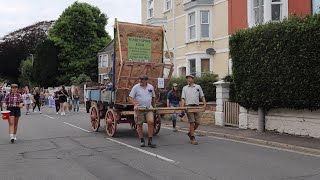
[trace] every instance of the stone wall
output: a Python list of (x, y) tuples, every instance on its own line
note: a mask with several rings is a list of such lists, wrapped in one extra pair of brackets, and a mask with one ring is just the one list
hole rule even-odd
[[(283, 109), (274, 109), (267, 112), (265, 119), (265, 129), (275, 131), (282, 133), (286, 133), (296, 135), (300, 135), (313, 137), (320, 138), (320, 111), (299, 110)], [(258, 116), (257, 112), (253, 111), (248, 111), (248, 127), (251, 129), (257, 129)]]

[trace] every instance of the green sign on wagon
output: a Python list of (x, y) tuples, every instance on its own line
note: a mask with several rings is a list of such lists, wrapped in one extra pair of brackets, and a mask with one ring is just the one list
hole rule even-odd
[(151, 62), (152, 58), (151, 54), (152, 54), (152, 39), (133, 37), (128, 37), (128, 60), (131, 61), (146, 61)]

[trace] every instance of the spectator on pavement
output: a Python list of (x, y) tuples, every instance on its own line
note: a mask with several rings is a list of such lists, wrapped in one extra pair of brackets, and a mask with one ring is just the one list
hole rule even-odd
[[(184, 86), (182, 90), (182, 94), (181, 97), (182, 101), (181, 103), (182, 107), (187, 106), (193, 107), (198, 106), (199, 106), (199, 99), (201, 98), (203, 103), (204, 109), (206, 106), (206, 102), (204, 94), (202, 89), (201, 86), (194, 83), (194, 76), (192, 75), (188, 75), (187, 77), (186, 75), (188, 85)], [(198, 143), (195, 138), (194, 134), (200, 123), (200, 114), (198, 113), (187, 113), (188, 120), (190, 125), (189, 127), (189, 131), (187, 134), (191, 140), (191, 144), (197, 145)]]
[(21, 115), (21, 109), (23, 106), (23, 100), (21, 94), (18, 93), (18, 85), (16, 84), (12, 84), (11, 87), (11, 92), (7, 95), (6, 96), (4, 100), (3, 107), (7, 107), (7, 110), (10, 111), (10, 116), (8, 121), (9, 125), (9, 129), (10, 139), (11, 143), (13, 143), (17, 140), (16, 136), (18, 127), (18, 122)]
[(146, 75), (141, 75), (140, 78), (140, 83), (136, 84), (132, 89), (129, 95), (130, 102), (134, 105), (135, 115), (134, 114), (135, 122), (137, 125), (137, 129), (138, 135), (141, 141), (140, 145), (141, 147), (145, 147), (145, 142), (143, 136), (143, 123), (147, 122), (148, 126), (148, 146), (152, 148), (155, 148), (156, 146), (152, 141), (154, 130), (154, 113), (151, 111), (146, 111), (144, 112), (138, 111), (138, 108), (150, 108), (155, 107), (156, 99), (154, 87), (150, 84), (148, 82), (148, 76)]
[[(167, 96), (167, 107), (179, 107), (180, 100), (181, 94), (178, 88), (178, 84), (177, 83), (173, 83), (172, 88), (171, 92), (170, 90)], [(177, 114), (175, 113), (174, 112), (171, 116), (172, 123), (173, 127), (173, 131), (176, 132), (177, 132), (176, 125)]]

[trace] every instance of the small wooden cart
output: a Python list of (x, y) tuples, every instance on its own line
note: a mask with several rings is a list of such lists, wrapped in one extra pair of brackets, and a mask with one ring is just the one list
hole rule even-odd
[[(158, 100), (160, 98), (160, 94), (164, 92), (173, 72), (173, 65), (172, 61), (168, 63), (164, 63), (163, 56), (163, 48), (165, 37), (163, 28), (158, 26), (153, 26), (120, 22), (116, 20), (115, 23), (114, 53), (112, 67), (112, 72), (108, 75), (112, 82), (113, 86), (111, 91), (102, 91), (100, 87), (95, 87), (87, 88), (89, 91), (89, 99), (91, 100), (90, 117), (92, 130), (98, 131), (102, 119), (105, 123), (105, 128), (108, 135), (112, 137), (115, 135), (117, 129), (117, 125), (124, 123), (130, 124), (131, 128), (135, 129), (136, 125), (134, 119), (134, 113), (133, 106), (129, 101), (129, 94), (133, 86), (139, 82), (139, 76), (145, 74), (149, 76), (149, 83), (155, 88), (155, 92)], [(139, 111), (154, 111), (155, 127), (154, 135), (159, 133), (161, 126), (161, 114), (168, 114), (186, 112), (200, 112), (205, 110), (200, 107), (184, 108), (180, 107), (174, 108), (158, 107), (160, 108), (150, 108), (152, 109), (139, 108)], [(170, 52), (169, 54), (170, 61), (172, 58)]]

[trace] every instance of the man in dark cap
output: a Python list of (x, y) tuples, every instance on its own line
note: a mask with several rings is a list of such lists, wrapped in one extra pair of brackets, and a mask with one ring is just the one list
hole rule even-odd
[(148, 146), (152, 148), (156, 148), (156, 145), (152, 143), (152, 141), (154, 130), (154, 115), (152, 111), (137, 111), (139, 107), (148, 108), (150, 108), (155, 107), (156, 99), (154, 87), (150, 84), (148, 82), (148, 76), (146, 75), (141, 75), (139, 79), (140, 79), (140, 83), (135, 85), (132, 89), (129, 95), (130, 101), (134, 106), (135, 113), (134, 118), (135, 118), (135, 122), (137, 125), (137, 129), (138, 135), (141, 141), (140, 147), (145, 147), (145, 142), (143, 136), (143, 123), (147, 122), (148, 126)]
[[(199, 106), (199, 99), (201, 99), (204, 105), (205, 108), (206, 106), (206, 102), (204, 94), (202, 89), (201, 86), (194, 83), (194, 78), (196, 78), (192, 75), (191, 75), (186, 76), (186, 77), (188, 85), (184, 86), (182, 90), (182, 95), (181, 97), (182, 101), (181, 105), (184, 106)], [(191, 140), (191, 144), (197, 145), (198, 143), (195, 138), (194, 133), (195, 131), (198, 127), (200, 123), (200, 114), (198, 113), (187, 113), (188, 119), (190, 125), (189, 127), (189, 131), (187, 134)]]

